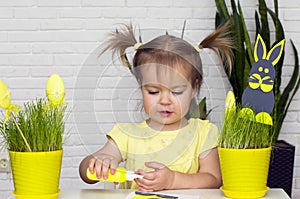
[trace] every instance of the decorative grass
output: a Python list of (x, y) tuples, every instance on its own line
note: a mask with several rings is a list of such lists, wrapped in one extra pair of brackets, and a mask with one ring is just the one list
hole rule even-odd
[(237, 107), (236, 110), (231, 110), (227, 111), (224, 120), (221, 133), (219, 139), (219, 146), (225, 148), (245, 149), (249, 149), (264, 148), (272, 146), (273, 135), (271, 130), (272, 126), (257, 122), (252, 120), (248, 117), (244, 115), (239, 114), (241, 107)]
[[(67, 117), (65, 114), (66, 110), (66, 106), (62, 106), (50, 107), (47, 100), (43, 99), (38, 99), (31, 102), (24, 103), (23, 109), (17, 114), (12, 115), (10, 119), (3, 125), (3, 121), (0, 122), (0, 134), (4, 143), (8, 150), (13, 151), (25, 152), (29, 150), (19, 130), (20, 129), (33, 152), (52, 151), (58, 150), (62, 149), (63, 141), (63, 136), (65, 129), (65, 124)], [(17, 124), (16, 126), (15, 121)]]

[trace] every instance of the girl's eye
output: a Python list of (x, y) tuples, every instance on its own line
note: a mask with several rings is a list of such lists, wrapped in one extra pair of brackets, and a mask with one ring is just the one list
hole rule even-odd
[(173, 91), (171, 92), (175, 95), (179, 95), (183, 94), (183, 91)]
[(147, 92), (151, 95), (154, 95), (159, 93), (159, 91), (149, 91)]

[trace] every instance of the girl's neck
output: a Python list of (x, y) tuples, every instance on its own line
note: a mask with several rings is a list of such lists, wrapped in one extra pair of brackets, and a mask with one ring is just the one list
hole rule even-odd
[(188, 126), (188, 120), (186, 118), (182, 118), (182, 120), (178, 122), (170, 124), (162, 124), (154, 121), (150, 118), (146, 120), (146, 122), (150, 128), (151, 128), (157, 131), (171, 131), (180, 129), (186, 126), (187, 124)]

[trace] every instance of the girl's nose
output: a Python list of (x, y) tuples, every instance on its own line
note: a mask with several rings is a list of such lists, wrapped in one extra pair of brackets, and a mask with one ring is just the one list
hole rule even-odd
[(169, 97), (171, 97), (169, 92), (162, 92), (160, 98), (160, 103), (163, 104), (171, 104), (171, 98)]

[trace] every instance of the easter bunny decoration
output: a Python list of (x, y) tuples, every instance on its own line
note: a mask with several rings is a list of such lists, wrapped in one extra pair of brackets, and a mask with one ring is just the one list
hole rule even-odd
[(252, 67), (249, 73), (248, 84), (247, 88), (244, 91), (242, 97), (242, 112), (249, 117), (254, 119), (259, 122), (270, 125), (274, 124), (270, 115), (272, 112), (274, 105), (274, 95), (273, 91), (275, 76), (275, 69), (274, 67), (279, 60), (283, 51), (284, 45), (285, 40), (282, 40), (278, 43), (267, 53), (265, 44), (260, 35), (258, 34), (256, 42), (254, 48), (254, 58), (255, 62)]

